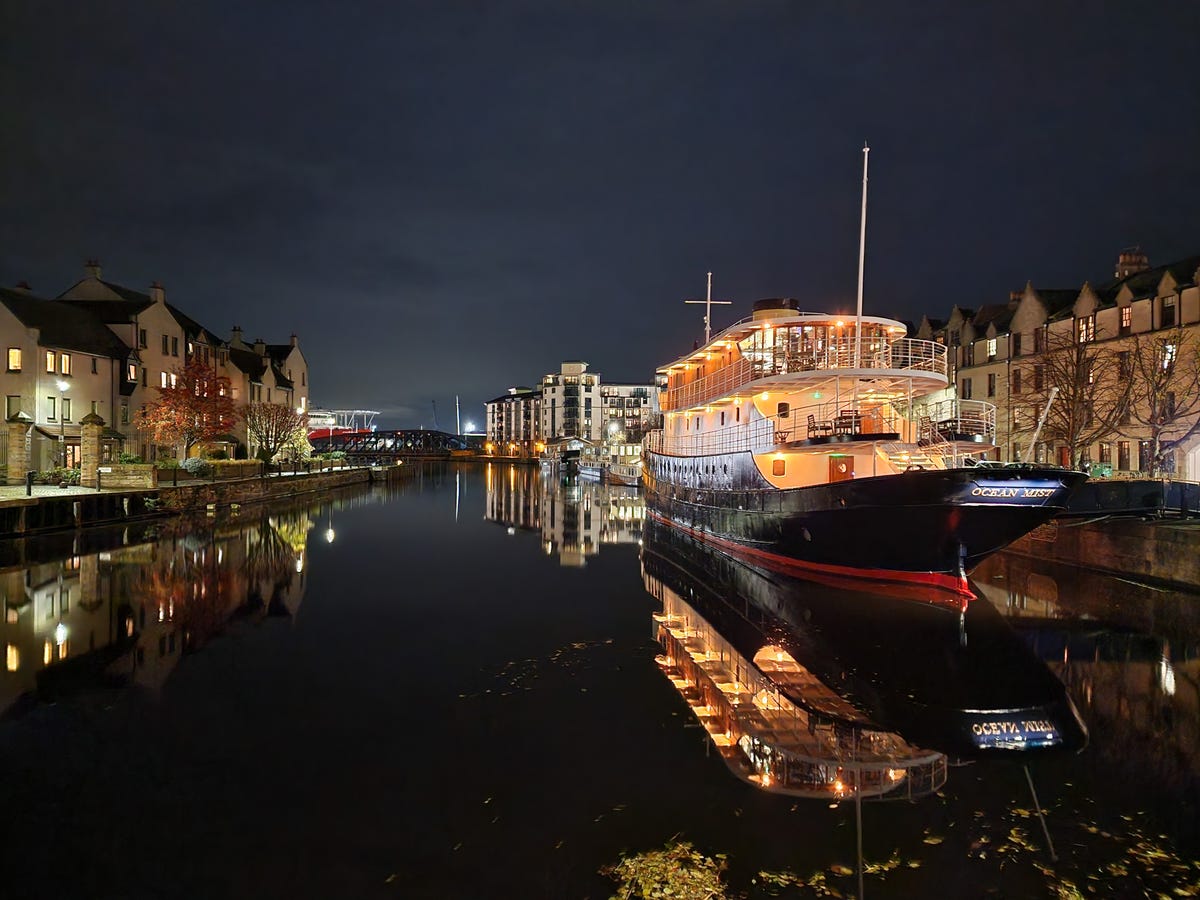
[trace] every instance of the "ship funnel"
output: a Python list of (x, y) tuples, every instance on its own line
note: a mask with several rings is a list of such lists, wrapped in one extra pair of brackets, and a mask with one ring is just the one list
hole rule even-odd
[(755, 302), (753, 308), (753, 320), (795, 315), (800, 309), (799, 301), (791, 298), (770, 298)]

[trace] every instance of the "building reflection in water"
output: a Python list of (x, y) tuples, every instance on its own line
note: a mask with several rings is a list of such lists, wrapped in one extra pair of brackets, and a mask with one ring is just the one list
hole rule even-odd
[(1087, 734), (1061, 683), (985, 603), (965, 615), (966, 641), (961, 638), (959, 616), (935, 605), (885, 595), (877, 585), (869, 593), (830, 587), (755, 569), (701, 543), (677, 529), (648, 520), (642, 553), (644, 587), (663, 605), (653, 618), (662, 653), (657, 660), (734, 773), (771, 791), (839, 799), (861, 789), (861, 798), (918, 797), (939, 789), (945, 781), (948, 760), (1083, 747)]
[(973, 575), (979, 593), (1009, 621), (1068, 688), (1093, 729), (1096, 757), (1118, 778), (1149, 791), (1193, 796), (1200, 776), (1200, 605), (1190, 596), (1050, 562), (1005, 554), (990, 559)]
[(574, 478), (562, 479), (542, 474), (537, 467), (488, 463), (485, 474), (485, 519), (506, 526), (512, 535), (519, 531), (539, 532), (545, 554), (558, 557), (563, 566), (582, 566), (606, 544), (635, 544), (640, 540), (645, 516), (645, 504), (638, 487), (605, 484)]
[(257, 507), (211, 517), (156, 523), (141, 541), (131, 537), (130, 528), (89, 532), (88, 542), (103, 549), (0, 570), (4, 617), (0, 630), (7, 665), (0, 679), (0, 713), (44, 697), (50, 699), (101, 684), (131, 684), (160, 688), (184, 654), (204, 645), (234, 620), (296, 616), (307, 585), (307, 539), (314, 522), (329, 523), (325, 536), (332, 534), (333, 500), (319, 506), (271, 512)]

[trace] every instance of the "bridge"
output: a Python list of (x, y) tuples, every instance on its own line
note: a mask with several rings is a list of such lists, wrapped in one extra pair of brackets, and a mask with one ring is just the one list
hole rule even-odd
[(462, 437), (444, 432), (423, 429), (394, 431), (350, 432), (314, 438), (310, 440), (315, 452), (343, 451), (348, 459), (367, 462), (372, 461), (383, 462), (406, 458), (448, 458), (453, 451), (467, 449), (467, 443)]

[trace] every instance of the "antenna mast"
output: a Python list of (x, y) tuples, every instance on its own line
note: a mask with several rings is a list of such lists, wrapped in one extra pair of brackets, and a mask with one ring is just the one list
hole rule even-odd
[(705, 345), (711, 340), (711, 306), (715, 304), (718, 305), (731, 305), (732, 301), (712, 300), (712, 272), (707, 272), (707, 286), (706, 299), (702, 301), (701, 300), (687, 299), (684, 302), (688, 304), (699, 304), (703, 303), (706, 307), (704, 319), (705, 329)]
[(869, 148), (865, 142), (863, 151), (864, 157), (862, 189), (862, 200), (860, 234), (860, 247), (858, 276), (854, 363), (855, 368), (859, 368), (861, 357), (862, 322), (864, 269), (865, 257), (865, 245)]

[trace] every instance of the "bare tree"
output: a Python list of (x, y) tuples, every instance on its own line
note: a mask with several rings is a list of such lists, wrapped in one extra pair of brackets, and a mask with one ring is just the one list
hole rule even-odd
[(1152, 472), (1156, 476), (1162, 473), (1165, 460), (1175, 448), (1188, 441), (1200, 431), (1200, 340), (1180, 325), (1168, 331), (1151, 334), (1139, 334), (1135, 339), (1130, 361), (1126, 367), (1132, 377), (1130, 418), (1148, 431)]
[(256, 402), (248, 405), (242, 414), (250, 439), (258, 446), (257, 455), (265, 462), (271, 462), (281, 449), (294, 440), (307, 429), (307, 415), (299, 412), (289, 406), (279, 404)]
[(1064, 444), (1068, 449), (1069, 465), (1077, 469), (1082, 466), (1085, 454), (1092, 444), (1117, 432), (1129, 404), (1129, 377), (1120, 373), (1118, 352), (1110, 344), (1096, 342), (1094, 333), (1085, 333), (1086, 340), (1081, 339), (1079, 329), (1063, 332), (1046, 328), (1045, 352), (1032, 360), (1033, 366), (1024, 370), (1031, 390), (1024, 396), (1036, 405), (1015, 430), (1032, 433), (1039, 413), (1049, 398), (1052, 389), (1057, 387), (1057, 394), (1048, 411), (1040, 438)]

